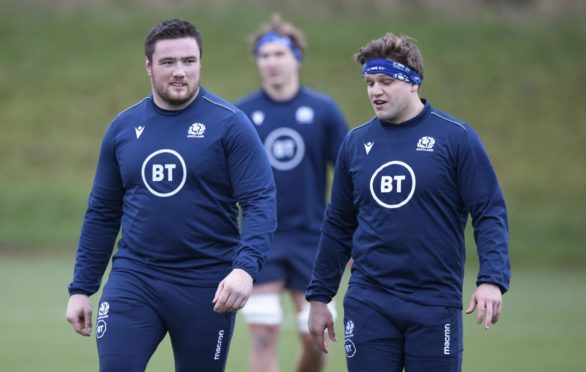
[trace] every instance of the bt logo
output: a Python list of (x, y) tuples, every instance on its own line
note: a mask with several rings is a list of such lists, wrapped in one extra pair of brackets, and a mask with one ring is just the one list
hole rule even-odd
[(147, 189), (153, 194), (160, 197), (169, 197), (175, 194), (181, 190), (185, 183), (187, 174), (185, 162), (179, 153), (173, 150), (167, 149), (163, 149), (154, 152), (147, 157), (143, 163), (141, 172), (143, 181)]
[(280, 160), (288, 157), (290, 158), (294, 156), (295, 152), (295, 142), (290, 139), (286, 139), (280, 140), (274, 142), (272, 150), (275, 157)]
[(300, 134), (296, 131), (290, 128), (283, 127), (274, 130), (266, 137), (264, 145), (271, 164), (273, 168), (284, 171), (295, 168), (303, 159), (305, 151), (305, 144)]
[[(388, 193), (396, 190), (397, 193), (402, 193), (402, 183), (407, 177), (403, 175), (398, 175), (396, 176), (381, 176), (381, 182), (380, 189), (381, 193)], [(393, 184), (394, 181), (394, 186)]]
[(107, 325), (105, 321), (103, 320), (99, 320), (96, 325), (96, 336), (98, 339), (103, 337), (107, 329)]
[(153, 164), (152, 169), (152, 180), (156, 182), (159, 182), (165, 179), (165, 174), (167, 179), (167, 180), (171, 182), (173, 181), (173, 171), (176, 167), (176, 164)]
[(409, 202), (413, 195), (415, 190), (416, 182), (415, 174), (409, 165), (400, 161), (392, 161), (384, 164), (375, 171), (370, 180), (370, 192), (376, 202), (383, 207), (388, 209), (392, 209), (401, 207)]
[(347, 358), (351, 358), (355, 355), (357, 350), (355, 344), (349, 339), (345, 339), (344, 344), (344, 348), (346, 355)]

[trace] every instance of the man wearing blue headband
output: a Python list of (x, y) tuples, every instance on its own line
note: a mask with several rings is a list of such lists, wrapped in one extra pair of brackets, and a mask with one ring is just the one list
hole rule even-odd
[(510, 274), (507, 213), (504, 199), (494, 170), (479, 137), (468, 124), (431, 106), (419, 93), (423, 78), (423, 59), (413, 39), (405, 36), (399, 37), (389, 33), (361, 48), (355, 59), (360, 64), (375, 117), (350, 132), (342, 143), (335, 169), (331, 200), (324, 217), (317, 258), (306, 296), (311, 303), (309, 328), (318, 346), (327, 353), (328, 347), (324, 332), (335, 342), (334, 321), (326, 305), (336, 293), (347, 261), (351, 257), (355, 260), (344, 303), (344, 348), (349, 371), (438, 372), (461, 371), (463, 346), (462, 295), (465, 255), (464, 232), (467, 219), (471, 215), (480, 264), (475, 289), (465, 313), (470, 314), (477, 308), (477, 322), (488, 330), (500, 317), (502, 296), (509, 288)]
[(304, 36), (297, 28), (275, 16), (270, 23), (260, 29), (252, 40), (252, 51), (255, 57), (263, 87), (239, 100), (237, 104), (253, 121), (270, 160), (277, 189), (278, 228), (266, 263), (253, 289), (253, 293), (243, 311), (244, 318), (249, 324), (252, 338), (250, 370), (254, 372), (278, 371), (276, 347), (278, 336), (283, 317), (281, 295), (285, 290), (290, 293), (296, 312), (297, 327), (302, 343), (302, 347), (297, 363), (297, 371), (321, 371), (325, 362), (325, 356), (314, 343), (309, 333), (308, 323), (309, 305), (305, 299), (304, 292), (309, 282), (320, 234), (319, 230), (325, 207), (327, 166), (334, 163), (340, 143), (347, 132), (346, 122), (339, 108), (331, 98), (300, 85), (299, 72), (305, 48)]

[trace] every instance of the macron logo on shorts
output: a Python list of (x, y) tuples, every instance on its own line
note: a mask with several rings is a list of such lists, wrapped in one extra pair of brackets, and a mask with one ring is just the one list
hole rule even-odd
[(221, 355), (223, 338), (224, 336), (224, 330), (220, 330), (218, 334), (218, 336), (216, 348), (214, 356), (214, 360), (219, 360)]
[(451, 334), (450, 323), (446, 323), (444, 326), (444, 355), (450, 355), (450, 342)]

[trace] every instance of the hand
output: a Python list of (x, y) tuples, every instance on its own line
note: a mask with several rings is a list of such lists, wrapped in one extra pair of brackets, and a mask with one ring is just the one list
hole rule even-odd
[(247, 272), (241, 269), (233, 269), (219, 284), (212, 303), (214, 304), (214, 311), (220, 313), (236, 311), (244, 307), (251, 293), (253, 286), (253, 279)]
[(334, 328), (334, 322), (332, 314), (326, 303), (315, 301), (310, 301), (309, 326), (310, 333), (319, 349), (325, 353), (329, 353), (329, 347), (328, 349), (327, 339), (324, 334), (326, 331), (332, 341), (336, 341), (337, 340)]
[(75, 294), (70, 296), (67, 307), (66, 316), (67, 321), (72, 324), (76, 332), (84, 336), (90, 336), (92, 327), (92, 305), (88, 296), (83, 294)]
[(477, 287), (474, 293), (472, 294), (468, 309), (466, 310), (466, 314), (471, 314), (477, 306), (478, 307), (477, 316), (477, 323), (480, 324), (484, 322), (484, 328), (488, 331), (491, 327), (491, 325), (496, 323), (500, 318), (502, 302), (502, 295), (498, 286), (492, 284), (484, 283)]

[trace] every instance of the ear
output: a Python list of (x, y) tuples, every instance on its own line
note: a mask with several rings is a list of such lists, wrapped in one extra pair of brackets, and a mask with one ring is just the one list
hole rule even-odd
[(148, 58), (146, 58), (145, 63), (146, 70), (149, 77), (152, 77), (152, 65)]

